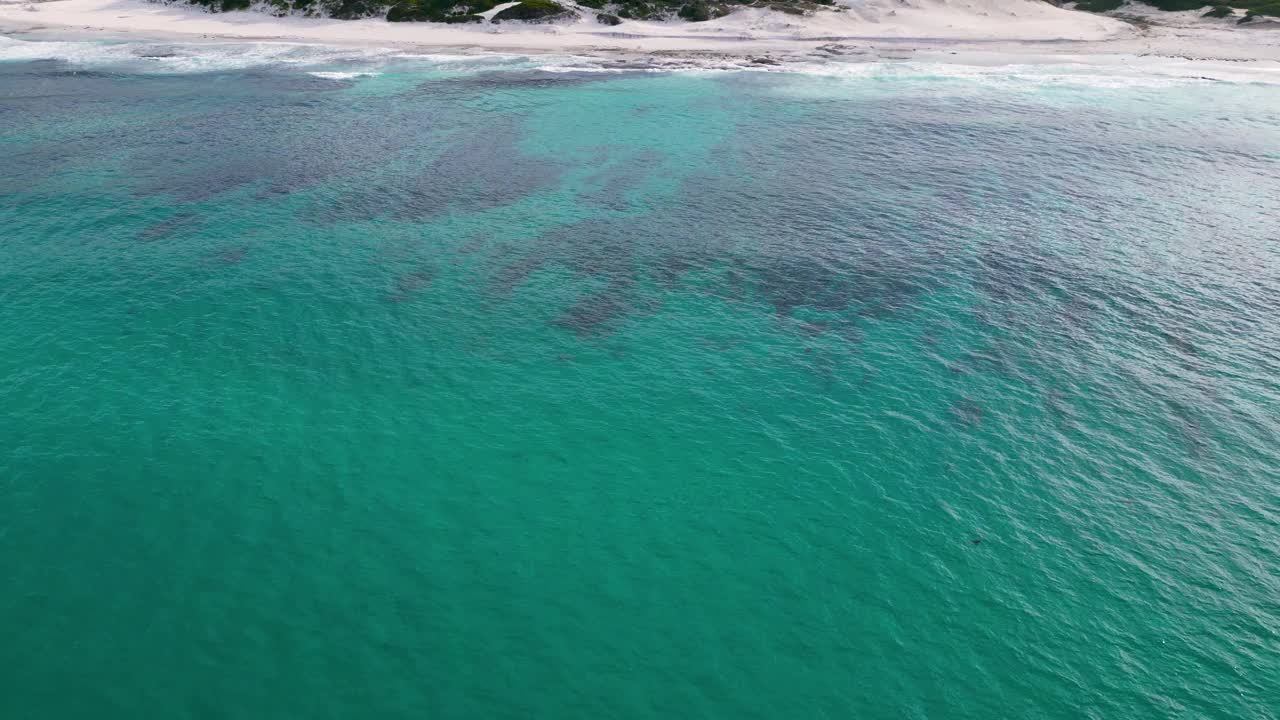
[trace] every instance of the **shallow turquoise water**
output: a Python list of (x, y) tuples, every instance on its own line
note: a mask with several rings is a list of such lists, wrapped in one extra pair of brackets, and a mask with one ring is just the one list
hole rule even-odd
[[(533, 59), (278, 58), (205, 68), (201, 48), (84, 44), (98, 56), (0, 63), (0, 495), (0, 716), (7, 718), (674, 718), (1277, 718), (1280, 701), (1280, 94), (1277, 86), (897, 65), (830, 78), (788, 73), (549, 72)], [(157, 73), (145, 55), (195, 60)], [(355, 69), (379, 74), (353, 78), (308, 74)]]

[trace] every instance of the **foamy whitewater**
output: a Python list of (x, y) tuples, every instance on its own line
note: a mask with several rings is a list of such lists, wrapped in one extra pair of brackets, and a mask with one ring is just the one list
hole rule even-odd
[(141, 40), (118, 36), (99, 39), (49, 40), (40, 33), (0, 37), (0, 61), (57, 60), (78, 68), (117, 67), (140, 73), (181, 73), (225, 71), (261, 67), (291, 67), (305, 70), (318, 77), (344, 81), (378, 74), (382, 69), (423, 63), (460, 72), (502, 65), (552, 72), (739, 72), (799, 74), (832, 77), (913, 77), (964, 78), (972, 81), (1011, 85), (1076, 84), (1104, 87), (1155, 86), (1186, 82), (1235, 82), (1280, 83), (1280, 64), (1168, 57), (1103, 54), (1072, 54), (1020, 51), (899, 49), (882, 52), (861, 52), (850, 49), (842, 53), (791, 54), (769, 64), (759, 64), (753, 56), (690, 54), (663, 55), (596, 53), (590, 54), (539, 52), (529, 54), (496, 52), (438, 53), (409, 47), (288, 42), (250, 42), (238, 40)]

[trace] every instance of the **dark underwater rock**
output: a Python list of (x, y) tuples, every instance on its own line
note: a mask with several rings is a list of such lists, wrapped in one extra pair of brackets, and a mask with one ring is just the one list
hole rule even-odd
[(399, 303), (408, 301), (429, 285), (434, 278), (434, 270), (430, 268), (420, 268), (399, 276), (396, 280), (394, 289), (388, 294), (388, 298), (393, 302)]
[(604, 334), (614, 328), (636, 308), (631, 298), (631, 284), (624, 281), (611, 283), (602, 290), (582, 296), (552, 323), (557, 326), (573, 332), (580, 337)]
[(166, 238), (179, 233), (197, 223), (199, 218), (195, 213), (187, 212), (181, 212), (170, 218), (153, 224), (138, 232), (136, 239), (141, 242), (150, 242)]
[(238, 246), (225, 249), (217, 253), (214, 257), (217, 262), (224, 265), (232, 265), (239, 264), (244, 258), (248, 251), (248, 248), (244, 246)]
[(953, 419), (964, 426), (973, 427), (981, 424), (983, 417), (983, 408), (970, 398), (962, 398), (953, 403), (950, 409)]

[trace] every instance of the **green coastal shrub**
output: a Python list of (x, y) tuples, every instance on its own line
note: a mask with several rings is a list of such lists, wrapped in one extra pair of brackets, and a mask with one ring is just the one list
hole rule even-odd
[(1091, 12), (1099, 13), (1114, 10), (1119, 8), (1124, 4), (1124, 0), (1082, 0), (1076, 4), (1076, 9)]
[[(1280, 16), (1280, 0), (1225, 0), (1224, 5), (1247, 10), (1250, 14), (1261, 15)], [(1210, 3), (1196, 0), (1141, 0), (1145, 3), (1167, 11), (1178, 11), (1198, 9)], [(1223, 0), (1217, 0), (1214, 4), (1219, 7), (1223, 4)], [(1216, 6), (1213, 11), (1218, 11)]]
[(678, 16), (687, 20), (695, 22), (707, 21), (711, 19), (711, 15), (709, 7), (704, 2), (694, 2), (685, 5), (680, 8), (678, 12)]
[(651, 17), (655, 12), (654, 6), (638, 0), (630, 0), (622, 3), (618, 13), (619, 17), (629, 19), (645, 19)]
[(1140, 0), (1145, 4), (1155, 7), (1160, 10), (1174, 12), (1192, 10), (1197, 10), (1211, 3), (1204, 0)]
[(1271, 3), (1257, 5), (1250, 7), (1250, 11), (1258, 15), (1262, 15), (1274, 17), (1280, 17), (1280, 2), (1273, 2)]
[(492, 9), (495, 5), (497, 0), (402, 0), (387, 11), (386, 19), (391, 22), (423, 22), (466, 23), (481, 22), (485, 19), (477, 14)]
[(1259, 16), (1267, 16), (1280, 17), (1280, 0), (1225, 0), (1225, 4), (1232, 7), (1247, 10), (1246, 17), (1250, 15)]
[(492, 17), (496, 21), (523, 20), (535, 20), (550, 19), (570, 12), (566, 8), (551, 0), (524, 0), (517, 5), (504, 9)]
[[(391, 22), (475, 23), (484, 21), (478, 15), (492, 9), (502, 0), (175, 0), (204, 7), (213, 12), (245, 10), (255, 1), (268, 5), (275, 14), (282, 15), (301, 11), (309, 15), (342, 19), (382, 17)], [(597, 10), (609, 9), (613, 12), (597, 14), (598, 21), (604, 24), (614, 24), (624, 19), (666, 20), (677, 17), (694, 23), (725, 16), (738, 7), (768, 8), (774, 11), (797, 15), (807, 15), (835, 4), (836, 0), (578, 0), (579, 4)], [(552, 0), (525, 0), (494, 15), (494, 21), (513, 20), (534, 21), (576, 16), (573, 10)], [(1084, 0), (1085, 3), (1117, 3), (1121, 0)], [(1272, 0), (1249, 0), (1255, 2)]]
[[(1222, 18), (1231, 16), (1230, 8), (1244, 9), (1248, 12), (1241, 22), (1248, 21), (1249, 15), (1266, 15), (1280, 17), (1280, 0), (1138, 0), (1142, 3), (1163, 11), (1176, 12), (1198, 10), (1212, 4), (1211, 9), (1204, 13), (1201, 17)], [(1082, 0), (1076, 4), (1076, 9), (1094, 12), (1105, 12), (1119, 8), (1123, 4), (1123, 0)]]
[(339, 19), (359, 19), (381, 14), (387, 3), (376, 0), (339, 0), (339, 2), (329, 4), (328, 16)]
[(393, 22), (430, 21), (431, 18), (426, 10), (415, 5), (404, 3), (393, 6), (389, 11), (385, 20)]

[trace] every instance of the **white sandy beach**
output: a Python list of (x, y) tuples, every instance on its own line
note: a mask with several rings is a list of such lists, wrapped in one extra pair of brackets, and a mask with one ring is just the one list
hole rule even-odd
[(982, 64), (1072, 61), (1087, 64), (1141, 63), (1144, 57), (1235, 65), (1280, 79), (1280, 23), (1268, 21), (1251, 26), (1236, 26), (1233, 20), (1201, 20), (1197, 11), (1173, 14), (1133, 9), (1159, 24), (1149, 25), (1059, 8), (1038, 0), (840, 0), (840, 10), (801, 17), (751, 8), (706, 23), (628, 21), (614, 28), (597, 23), (594, 11), (581, 7), (579, 21), (554, 24), (448, 25), (428, 23), (389, 23), (379, 19), (349, 21), (298, 17), (275, 17), (264, 12), (207, 13), (195, 7), (130, 0), (55, 0), (43, 2), (0, 1), (0, 34), (37, 38), (95, 35), (194, 40), (235, 40), (408, 47), (434, 51), (653, 55), (671, 57), (769, 57), (785, 60), (832, 53), (866, 60), (916, 58)]

